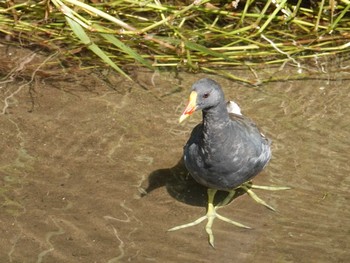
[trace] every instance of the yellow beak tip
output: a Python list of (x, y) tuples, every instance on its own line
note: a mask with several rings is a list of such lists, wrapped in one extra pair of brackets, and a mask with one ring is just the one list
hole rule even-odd
[(179, 119), (179, 123), (181, 123), (190, 115), (186, 114), (182, 114)]
[(187, 105), (185, 109), (179, 119), (179, 123), (183, 122), (186, 118), (190, 116), (196, 109), (197, 108), (196, 104), (197, 96), (197, 92), (193, 91), (192, 91), (190, 95), (189, 103)]

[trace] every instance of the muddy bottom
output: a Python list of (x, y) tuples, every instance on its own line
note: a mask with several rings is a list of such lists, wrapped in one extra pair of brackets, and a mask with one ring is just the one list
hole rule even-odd
[[(266, 170), (254, 179), (256, 185), (290, 186), (294, 189), (286, 191), (254, 190), (259, 196), (276, 209), (274, 212), (257, 203), (246, 194), (240, 195), (229, 205), (219, 210), (221, 214), (253, 228), (242, 229), (218, 220), (214, 222), (215, 249), (209, 247), (203, 223), (194, 227), (167, 233), (168, 228), (191, 221), (205, 214), (206, 190), (192, 181), (181, 163), (182, 149), (192, 129), (201, 120), (201, 114), (197, 113), (182, 125), (178, 125), (178, 119), (186, 103), (192, 83), (205, 75), (199, 74), (151, 73), (141, 69), (133, 74), (134, 82), (126, 81), (110, 70), (83, 70), (51, 75), (47, 73), (39, 78), (32, 78), (30, 66), (45, 59), (24, 50), (12, 50), (10, 59), (9, 50), (2, 47), (0, 51), (2, 59), (8, 59), (10, 76), (4, 73), (0, 86), (0, 130), (1, 134), (0, 149), (0, 224), (0, 262), (350, 262), (350, 234), (349, 185), (350, 113), (349, 109), (350, 81), (347, 74), (314, 80), (276, 82), (253, 88), (215, 76), (210, 76), (221, 83), (228, 99), (234, 99), (241, 107), (243, 113), (253, 119), (273, 142), (273, 157)], [(10, 68), (20, 67), (29, 70), (28, 78), (18, 78), (20, 70), (11, 72)], [(290, 74), (297, 74), (295, 69), (291, 69)]]

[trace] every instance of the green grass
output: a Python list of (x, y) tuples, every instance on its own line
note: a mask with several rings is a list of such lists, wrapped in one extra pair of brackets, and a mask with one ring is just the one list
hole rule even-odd
[[(51, 51), (61, 50), (67, 56), (80, 56), (75, 50), (89, 50), (107, 64), (127, 78), (130, 78), (122, 69), (126, 66), (142, 66), (154, 70), (162, 67), (172, 67), (188, 70), (216, 73), (237, 80), (232, 74), (227, 73), (226, 68), (242, 65), (257, 66), (288, 63), (298, 65), (299, 60), (337, 55), (348, 56), (350, 49), (350, 1), (319, 0), (314, 6), (303, 6), (301, 0), (295, 1), (293, 5), (286, 0), (252, 0), (240, 1), (237, 8), (233, 7), (230, 2), (205, 0), (196, 2), (188, 1), (158, 1), (114, 0), (93, 4), (89, 1), (82, 2), (75, 0), (52, 0), (50, 1), (25, 1), (19, 4), (0, 2), (0, 33), (22, 41), (21, 43), (35, 44)], [(92, 57), (80, 57), (88, 65)]]

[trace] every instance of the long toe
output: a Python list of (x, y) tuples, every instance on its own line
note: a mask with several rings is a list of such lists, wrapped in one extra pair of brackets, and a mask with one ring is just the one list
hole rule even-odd
[(288, 190), (292, 188), (288, 187), (270, 186), (265, 186), (255, 185), (251, 183), (253, 182), (249, 182), (242, 184), (239, 188), (243, 189), (248, 195), (258, 203), (263, 205), (269, 209), (273, 211), (276, 211), (273, 207), (266, 203), (264, 200), (257, 196), (257, 194), (251, 189), (258, 189), (272, 191)]
[(199, 224), (206, 219), (207, 219), (207, 216), (203, 216), (201, 217), (196, 220), (192, 222), (177, 226), (174, 227), (170, 229), (167, 230), (169, 231), (174, 231), (185, 228), (191, 227)]
[(250, 227), (225, 217), (217, 213), (217, 209), (221, 208), (223, 204), (227, 204), (234, 192), (230, 193), (226, 199), (217, 206), (214, 206), (213, 203), (214, 197), (216, 193), (216, 190), (210, 189), (208, 189), (208, 206), (206, 215), (203, 216), (192, 222), (171, 228), (167, 231), (174, 231), (185, 228), (190, 227), (197, 225), (206, 219), (207, 219), (207, 223), (205, 227), (205, 229), (208, 235), (208, 239), (209, 243), (213, 248), (214, 246), (214, 237), (213, 233), (212, 228), (215, 218), (217, 218), (221, 220), (234, 225), (238, 227), (249, 229), (250, 229)]

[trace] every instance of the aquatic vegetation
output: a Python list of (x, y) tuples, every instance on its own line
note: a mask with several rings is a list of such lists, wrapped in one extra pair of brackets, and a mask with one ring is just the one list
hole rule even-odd
[(105, 1), (48, 0), (40, 2), (30, 1), (0, 3), (0, 32), (8, 37), (8, 40), (16, 40), (22, 45), (39, 47), (49, 51), (59, 51), (66, 57), (74, 60), (79, 59), (89, 65), (96, 61), (95, 56), (88, 56), (82, 51), (89, 49), (103, 61), (128, 78), (126, 68), (141, 65), (154, 70), (158, 68), (173, 68), (193, 71), (213, 72), (234, 79), (252, 84), (260, 83), (245, 80), (231, 74), (224, 68), (236, 66), (252, 67), (270, 64), (279, 66), (289, 62), (302, 73), (302, 67), (299, 61), (308, 58), (316, 59), (340, 54), (344, 57), (349, 56), (350, 44), (350, 19), (349, 12), (350, 4), (349, 0), (333, 1), (274, 0), (264, 1), (247, 0), (243, 1), (212, 1), (206, 0), (184, 1), (161, 1), (117, 0)]

